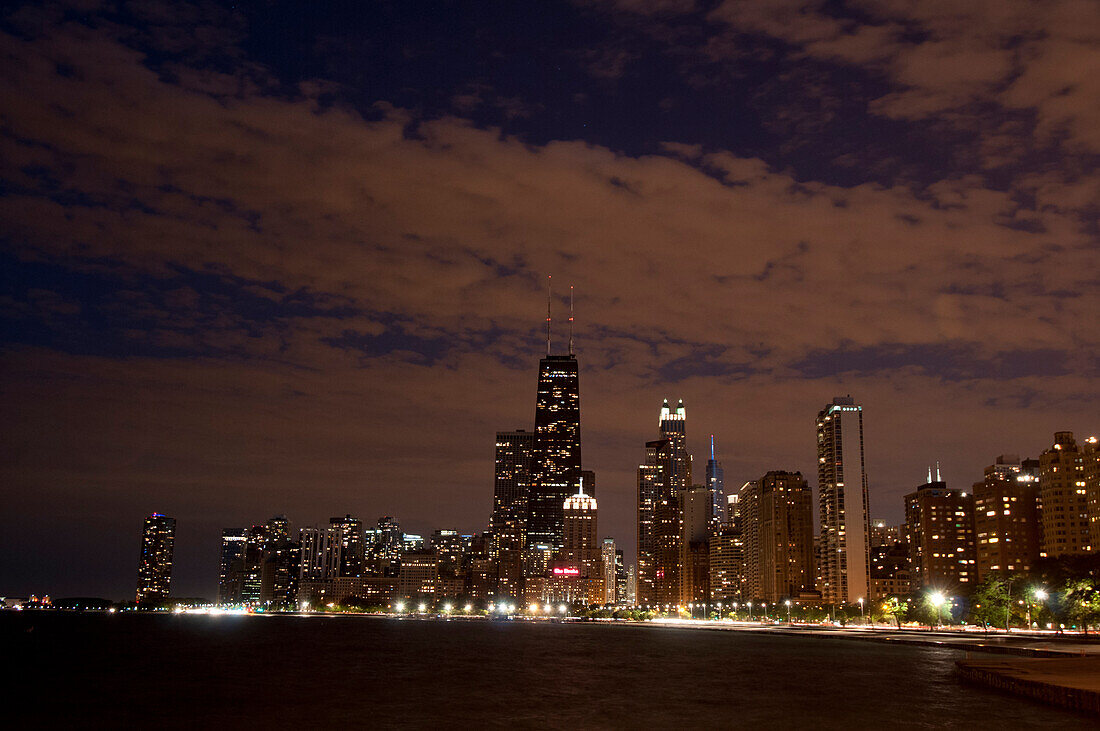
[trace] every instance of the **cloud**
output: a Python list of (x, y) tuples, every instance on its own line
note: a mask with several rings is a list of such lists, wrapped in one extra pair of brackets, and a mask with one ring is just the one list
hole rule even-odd
[[(652, 154), (630, 155), (582, 140), (557, 138), (540, 145), (454, 115), (427, 119), (382, 100), (364, 112), (324, 95), (325, 79), (287, 91), (249, 63), (230, 64), (211, 78), (187, 54), (168, 75), (122, 28), (60, 19), (33, 35), (3, 34), (0, 95), (21, 101), (4, 109), (0, 133), (0, 214), (7, 223), (0, 310), (4, 325), (2, 394), (11, 414), (0, 426), (0, 477), (9, 486), (0, 515), (26, 515), (25, 528), (5, 524), (5, 540), (28, 540), (66, 500), (104, 513), (103, 525), (130, 532), (143, 512), (161, 508), (204, 527), (194, 540), (216, 541), (217, 528), (284, 511), (304, 523), (347, 512), (400, 515), (411, 528), (482, 528), (490, 505), (493, 431), (530, 425), (547, 273), (554, 273), (558, 343), (565, 286), (576, 284), (586, 463), (600, 473), (601, 528), (630, 546), (634, 467), (663, 396), (687, 399), (692, 439), (719, 433), (731, 485), (775, 467), (813, 471), (812, 415), (835, 394), (853, 392), (867, 407), (876, 509), (896, 518), (915, 465), (939, 458), (965, 481), (1001, 450), (1036, 454), (1048, 431), (1093, 420), (1095, 366), (1076, 354), (1096, 351), (1098, 248), (1081, 212), (1094, 200), (1095, 178), (1083, 172), (1070, 188), (1059, 171), (1032, 171), (1012, 187), (994, 186), (982, 175), (950, 175), (924, 186), (824, 183), (754, 156), (673, 138)], [(841, 37), (816, 15), (790, 41), (820, 42)], [(209, 575), (195, 562), (185, 583), (209, 594)], [(782, 23), (763, 15), (752, 28), (779, 33)], [(128, 576), (132, 556), (112, 557)], [(790, 25), (807, 13), (791, 6)]]

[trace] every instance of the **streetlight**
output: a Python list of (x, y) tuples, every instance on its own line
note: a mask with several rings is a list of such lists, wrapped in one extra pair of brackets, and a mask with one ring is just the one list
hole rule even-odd
[(746, 603), (748, 610), (749, 621), (751, 622), (752, 620), (752, 602), (750, 601)]
[(472, 610), (472, 605), (470, 604), (466, 604), (464, 608), (465, 613), (469, 614)]
[(858, 601), (861, 611), (861, 625), (865, 621), (864, 604), (864, 598), (859, 596)]
[(945, 603), (945, 597), (942, 592), (937, 591), (932, 593), (929, 597), (931, 604), (935, 607), (936, 613), (936, 626), (938, 627), (940, 623), (940, 607)]
[[(1042, 589), (1037, 589), (1033, 592), (1036, 600), (1040, 602), (1044, 601), (1048, 596), (1046, 591)], [(1028, 599), (1027, 606), (1027, 620), (1028, 630), (1030, 631), (1032, 626), (1031, 617), (1031, 603)]]
[(425, 612), (426, 610), (426, 604), (424, 603), (420, 603), (419, 606), (419, 612)]
[(451, 612), (452, 606), (450, 602), (446, 602), (443, 607), (444, 613), (448, 614)]
[(792, 624), (791, 615), (791, 602), (788, 598), (785, 602), (785, 605), (787, 609), (788, 619), (788, 624)]
[(767, 611), (766, 613), (767, 604), (766, 602), (762, 602), (761, 607), (762, 605), (763, 615), (763, 621), (767, 623)]

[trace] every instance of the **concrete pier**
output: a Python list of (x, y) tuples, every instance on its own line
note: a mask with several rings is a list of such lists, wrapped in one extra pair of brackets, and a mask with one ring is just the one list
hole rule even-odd
[(959, 675), (964, 681), (978, 684), (1061, 707), (1100, 716), (1100, 657), (984, 659), (969, 659), (956, 662)]

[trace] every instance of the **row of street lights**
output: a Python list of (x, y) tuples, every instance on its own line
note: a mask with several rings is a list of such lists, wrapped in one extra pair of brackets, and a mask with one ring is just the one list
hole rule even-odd
[[(550, 615), (556, 612), (561, 615), (567, 614), (568, 608), (564, 603), (556, 606), (548, 603), (541, 607), (538, 603), (533, 603), (527, 608), (530, 614), (535, 615), (542, 613)], [(498, 604), (491, 602), (488, 606), (489, 613), (511, 614), (517, 612), (517, 606), (512, 603), (502, 602)], [(406, 613), (406, 604), (402, 600), (393, 604), (394, 613)], [(447, 602), (442, 607), (442, 614), (451, 614), (457, 611), (451, 603)], [(422, 602), (417, 605), (416, 610), (419, 614), (428, 612), (428, 605)], [(472, 604), (467, 603), (461, 610), (465, 615), (473, 612), (474, 608)]]

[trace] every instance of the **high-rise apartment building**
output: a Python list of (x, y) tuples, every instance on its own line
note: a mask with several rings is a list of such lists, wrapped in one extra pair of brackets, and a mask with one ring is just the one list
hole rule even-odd
[(145, 519), (143, 528), (142, 541), (136, 596), (137, 602), (163, 601), (169, 597), (173, 558), (176, 519), (155, 513)]
[(817, 434), (820, 534), (820, 589), (823, 601), (831, 603), (855, 603), (858, 598), (869, 596), (869, 547), (870, 527), (868, 497), (868, 481), (865, 468), (862, 406), (855, 403), (851, 396), (834, 398), (817, 416)]
[(732, 515), (710, 538), (709, 545), (710, 601), (727, 603), (743, 601), (744, 565), (743, 543), (739, 520)]
[(966, 492), (950, 488), (940, 479), (937, 469), (937, 480), (932, 480), (930, 470), (928, 482), (918, 487), (916, 491), (905, 496), (905, 502), (911, 573), (911, 588), (915, 590), (926, 587), (949, 591), (976, 583), (977, 579), (974, 533), (974, 496)]
[(1100, 440), (1095, 436), (1090, 436), (1084, 442), (1084, 470), (1086, 486), (1086, 498), (1089, 526), (1089, 542), (1094, 551), (1100, 551)]
[(725, 508), (727, 502), (724, 487), (724, 471), (715, 454), (715, 438), (713, 433), (710, 437), (710, 456), (705, 469), (705, 485), (711, 495), (711, 513), (709, 521), (710, 532), (717, 531), (725, 520)]
[(1039, 557), (1040, 549), (1040, 521), (1038, 513), (1038, 490), (1039, 462), (1035, 460), (1022, 460), (1016, 455), (1001, 455), (985, 469), (983, 481), (973, 484), (977, 582), (981, 581), (992, 572), (1012, 573), (1032, 570)]
[(601, 560), (604, 589), (603, 604), (615, 604), (618, 600), (618, 590), (617, 569), (619, 565), (617, 554), (621, 556), (621, 551), (617, 552), (614, 538), (604, 538), (602, 543)]
[(769, 471), (765, 476), (744, 486), (738, 502), (744, 539), (745, 591), (748, 597), (773, 602), (813, 591), (815, 578), (813, 550), (813, 504), (811, 490), (799, 472)]
[(1090, 537), (1085, 462), (1086, 450), (1079, 448), (1072, 432), (1062, 431), (1055, 434), (1054, 444), (1040, 455), (1039, 490), (1040, 494), (1042, 530), (1041, 543), (1041, 554), (1050, 557), (1091, 553), (1093, 549)]
[(656, 545), (656, 514), (662, 479), (662, 470), (656, 455), (664, 442), (658, 440), (645, 443), (645, 463), (638, 466), (637, 479), (637, 518), (636, 593), (637, 603), (647, 605), (655, 602)]

